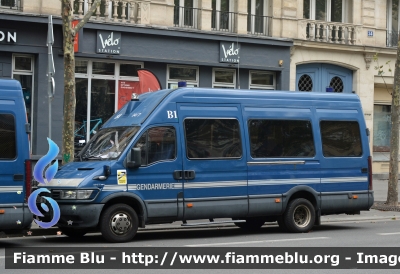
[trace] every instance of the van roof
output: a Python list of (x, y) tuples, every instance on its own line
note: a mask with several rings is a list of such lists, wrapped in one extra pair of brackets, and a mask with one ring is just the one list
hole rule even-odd
[(21, 91), (22, 91), (21, 85), (19, 81), (12, 79), (8, 79), (0, 78), (0, 98), (12, 98), (21, 97), (21, 99), (23, 95)]
[(314, 102), (324, 102), (333, 105), (344, 103), (353, 103), (361, 106), (358, 95), (345, 93), (315, 92), (302, 92), (288, 91), (266, 90), (221, 89), (201, 88), (180, 88), (171, 90), (162, 90), (141, 94), (138, 101), (132, 101), (127, 103), (104, 124), (102, 128), (121, 126), (140, 125), (150, 116), (153, 111), (159, 104), (172, 102), (179, 103), (218, 103), (222, 104), (227, 103), (239, 103), (251, 106), (271, 105), (271, 100), (285, 101), (291, 104), (296, 101), (301, 102), (301, 101)]

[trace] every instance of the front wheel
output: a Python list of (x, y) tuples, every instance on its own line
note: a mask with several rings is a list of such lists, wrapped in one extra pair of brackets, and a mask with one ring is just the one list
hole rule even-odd
[(129, 206), (125, 204), (116, 204), (109, 207), (102, 213), (100, 223), (100, 230), (104, 238), (108, 241), (117, 243), (122, 242), (126, 242), (132, 240), (136, 233), (138, 229), (138, 218), (136, 212)]
[(313, 205), (306, 199), (302, 198), (298, 198), (291, 201), (288, 206), (283, 216), (283, 221), (285, 226), (287, 230), (291, 232), (300, 233), (307, 232), (311, 230), (315, 222), (315, 211)]

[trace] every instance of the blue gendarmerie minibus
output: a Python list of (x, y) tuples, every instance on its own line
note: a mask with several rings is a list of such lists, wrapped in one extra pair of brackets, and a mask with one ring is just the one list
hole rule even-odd
[(21, 85), (18, 81), (9, 79), (0, 79), (0, 231), (14, 233), (29, 228), (33, 220), (33, 216), (28, 207), (27, 200), (31, 192), (31, 182), (32, 178), (31, 167), (29, 141), (30, 125), (28, 124), (26, 110)]
[(139, 227), (147, 225), (182, 221), (182, 225), (205, 225), (204, 221), (194, 221), (207, 219), (212, 224), (229, 221), (244, 229), (258, 229), (266, 222), (277, 222), (282, 229), (292, 232), (307, 232), (320, 223), (321, 215), (338, 214), (358, 214), (363, 210), (369, 210), (373, 203), (371, 160), (368, 139), (369, 132), (366, 126), (359, 97), (355, 94), (319, 93), (191, 88), (180, 88), (172, 90), (163, 90), (132, 96), (132, 100), (111, 117), (81, 151), (74, 161), (62, 167), (46, 187), (51, 190), (51, 197), (57, 201), (62, 212), (58, 225), (65, 235), (79, 237), (92, 230), (100, 231), (105, 239), (112, 242), (125, 242), (133, 239)]

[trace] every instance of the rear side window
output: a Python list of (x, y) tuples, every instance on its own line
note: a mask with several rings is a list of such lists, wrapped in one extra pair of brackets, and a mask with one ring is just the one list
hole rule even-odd
[(187, 157), (190, 159), (202, 159), (206, 158), (210, 159), (231, 158), (242, 158), (242, 151), (239, 126), (238, 120), (234, 119), (185, 119), (184, 123), (185, 127)]
[(323, 155), (326, 157), (358, 157), (362, 155), (362, 148), (359, 125), (357, 121), (321, 121), (320, 126), (322, 142)]
[(0, 114), (0, 159), (15, 159), (17, 154), (16, 151), (16, 140), (15, 123), (15, 119), (13, 115), (11, 114)]
[(315, 154), (315, 150), (311, 122), (306, 120), (249, 120), (249, 126), (251, 154), (251, 158), (292, 157), (313, 157)]
[(176, 140), (175, 129), (172, 127), (154, 127), (146, 131), (140, 138), (134, 147), (141, 149), (141, 158), (142, 165), (148, 165), (157, 162), (167, 160), (172, 160), (176, 158)]

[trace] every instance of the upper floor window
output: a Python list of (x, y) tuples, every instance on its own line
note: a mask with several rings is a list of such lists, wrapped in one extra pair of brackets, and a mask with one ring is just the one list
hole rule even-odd
[(199, 13), (198, 4), (198, 0), (174, 0), (174, 26), (179, 27), (193, 28), (197, 28), (198, 24)]
[(334, 22), (341, 22), (348, 23), (352, 21), (351, 17), (352, 9), (352, 0), (304, 0), (303, 5), (303, 18), (307, 19)]
[(269, 30), (270, 20), (269, 22), (270, 17), (268, 17), (269, 11), (269, 0), (248, 0), (248, 8), (247, 29), (248, 33), (253, 34), (269, 35)]
[(212, 16), (211, 20), (212, 29), (218, 31), (226, 31), (233, 32), (235, 28), (235, 25), (236, 15), (233, 11), (234, 9), (234, 5), (233, 0), (212, 0)]
[(400, 28), (399, 27), (399, 0), (387, 0), (387, 46), (390, 47), (397, 47), (398, 43), (398, 36)]

